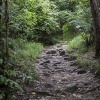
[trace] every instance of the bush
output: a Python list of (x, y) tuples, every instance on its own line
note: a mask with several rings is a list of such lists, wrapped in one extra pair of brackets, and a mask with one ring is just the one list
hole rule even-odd
[[(0, 67), (0, 100), (9, 100), (9, 97), (10, 99), (11, 100), (13, 97), (12, 98), (10, 97), (12, 94), (15, 90), (22, 90), (21, 85), (21, 83), (30, 84), (32, 83), (33, 84), (35, 76), (36, 76), (34, 70), (34, 65), (33, 63), (37, 57), (38, 57), (41, 52), (42, 52), (43, 48), (42, 44), (38, 43), (29, 42), (25, 40), (21, 39), (8, 39), (10, 40), (9, 43), (9, 54), (10, 52), (9, 57), (10, 55), (9, 59), (9, 63), (8, 65), (5, 69), (1, 69)], [(2, 59), (0, 59), (0, 63), (2, 63)], [(19, 81), (15, 80), (18, 79)]]
[(77, 30), (76, 32), (75, 26), (74, 26), (69, 23), (68, 23), (64, 25), (62, 29), (63, 31), (63, 35), (64, 41), (66, 39), (68, 43), (71, 39), (73, 39), (77, 34)]
[(86, 46), (85, 41), (81, 35), (76, 36), (74, 39), (73, 39), (69, 41), (67, 50), (69, 51), (73, 51), (74, 49), (74, 51), (73, 55), (77, 56), (77, 62), (80, 63), (80, 66), (88, 68), (94, 69), (95, 72), (99, 74), (100, 74), (100, 59), (93, 59), (94, 53), (94, 46), (93, 45), (88, 48)]
[(73, 38), (73, 39), (69, 41), (67, 50), (70, 51), (74, 49), (78, 49), (77, 50), (79, 49), (83, 51), (85, 51), (83, 50), (87, 48), (84, 47), (84, 40), (81, 35), (79, 35)]

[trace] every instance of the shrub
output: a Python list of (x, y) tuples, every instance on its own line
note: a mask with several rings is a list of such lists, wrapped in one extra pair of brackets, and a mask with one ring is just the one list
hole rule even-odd
[(35, 77), (34, 66), (34, 62), (37, 57), (38, 57), (41, 52), (42, 52), (43, 48), (42, 44), (39, 43), (29, 42), (25, 40), (21, 39), (15, 39), (17, 40), (12, 39), (11, 41), (10, 39), (10, 47), (12, 47), (12, 49), (10, 49), (10, 57), (11, 55), (10, 61), (11, 65), (12, 63), (13, 69), (17, 70), (17, 76), (21, 78), (23, 81), (23, 82), (28, 83), (29, 83), (33, 82)]
[(74, 49), (82, 49), (80, 50), (84, 49), (84, 40), (81, 35), (79, 35), (73, 38), (73, 39), (69, 41), (67, 50), (70, 51)]

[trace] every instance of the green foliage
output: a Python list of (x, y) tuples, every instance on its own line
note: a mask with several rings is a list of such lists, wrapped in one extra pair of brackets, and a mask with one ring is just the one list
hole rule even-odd
[(57, 6), (60, 11), (67, 10), (74, 11), (74, 8), (76, 4), (76, 1), (72, 0), (74, 1), (70, 0), (53, 0), (55, 1)]
[(0, 64), (2, 64), (3, 60), (1, 58), (0, 60)]
[(76, 0), (76, 4), (78, 4), (73, 8), (75, 9), (74, 12), (70, 11), (68, 11), (67, 18), (66, 19), (66, 23), (63, 27), (63, 31), (65, 35), (66, 33), (66, 37), (70, 35), (73, 36), (71, 35), (75, 36), (75, 34), (78, 35), (76, 34), (83, 33), (81, 35), (83, 36), (84, 40), (86, 40), (88, 35), (89, 34), (93, 35), (91, 34), (92, 32), (91, 28), (92, 30), (92, 20), (91, 13), (89, 5), (89, 2), (83, 1), (77, 2)]
[(67, 47), (68, 51), (74, 50), (72, 49), (76, 49), (78, 52), (78, 50), (82, 50), (83, 49), (84, 51), (84, 40), (81, 35), (79, 35), (73, 38), (73, 39), (69, 41), (68, 45), (68, 49)]
[(11, 56), (10, 61), (10, 62), (14, 67), (14, 69), (18, 69), (17, 75), (16, 76), (20, 77), (23, 81), (24, 82), (28, 84), (28, 83), (31, 84), (31, 82), (34, 82), (35, 75), (34, 68), (34, 63), (33, 63), (37, 57), (38, 57), (41, 52), (42, 52), (43, 48), (42, 44), (39, 43), (29, 42), (25, 40), (21, 39), (14, 40), (16, 39), (11, 39), (10, 42), (10, 46), (12, 49), (10, 51)]
[(0, 85), (4, 85), (9, 87), (10, 88), (14, 89), (18, 89), (22, 90), (20, 86), (15, 82), (9, 79), (8, 79), (2, 75), (0, 75)]
[[(17, 78), (23, 81), (23, 83), (30, 84), (32, 83), (33, 84), (35, 76), (36, 76), (34, 70), (34, 65), (33, 63), (34, 61), (42, 51), (43, 50), (43, 46), (39, 43), (28, 42), (28, 41), (21, 39), (9, 39), (10, 41), (9, 40), (9, 45), (10, 49), (9, 47), (10, 55), (9, 53), (10, 58), (9, 60), (9, 64), (5, 70), (4, 68), (4, 70), (0, 68), (0, 74), (2, 71), (2, 74), (0, 76), (0, 100), (5, 99), (3, 98), (7, 98), (7, 100), (8, 100), (9, 96), (12, 92), (16, 90), (20, 90), (22, 91), (21, 87), (19, 86), (20, 82), (19, 84), (15, 82), (16, 77)], [(2, 65), (2, 58), (1, 60), (0, 59)]]
[[(12, 90), (18, 89), (22, 90), (20, 86), (14, 81), (14, 78), (18, 78), (20, 82), (23, 81), (23, 83), (29, 84), (33, 84), (35, 76), (34, 68), (34, 64), (33, 63), (42, 51), (43, 47), (41, 43), (46, 44), (53, 44), (57, 42), (59, 40), (63, 38), (67, 40), (68, 44), (68, 50), (71, 51), (76, 50), (75, 55), (79, 55), (79, 58), (77, 59), (82, 65), (87, 66), (92, 66), (98, 70), (99, 72), (100, 68), (100, 61), (98, 60), (92, 62), (86, 59), (82, 56), (80, 56), (83, 52), (86, 52), (89, 48), (85, 47), (88, 46), (91, 42), (91, 36), (93, 36), (92, 31), (92, 20), (91, 13), (89, 5), (89, 0), (37, 0), (8, 0), (9, 2), (9, 20), (9, 50), (10, 54), (9, 55), (9, 62), (7, 68), (3, 68), (5, 67), (6, 51), (4, 46), (6, 42), (5, 37), (7, 36), (4, 34), (5, 28), (5, 22), (4, 11), (5, 11), (4, 7), (1, 7), (2, 11), (0, 14), (2, 17), (0, 20), (2, 20), (0, 24), (0, 28), (2, 32), (0, 33), (2, 37), (1, 36), (0, 42), (2, 46), (0, 44), (0, 66), (1, 64), (0, 73), (0, 100), (6, 98), (6, 94), (8, 95)], [(42, 42), (40, 43), (35, 43), (37, 42)]]
[(7, 99), (9, 94), (11, 94), (8, 92), (11, 92), (17, 89), (18, 91), (18, 89), (22, 91), (23, 91), (21, 87), (20, 88), (19, 84), (10, 79), (9, 79), (2, 75), (0, 75), (0, 100), (3, 100), (5, 97)]
[(100, 60), (93, 60), (93, 55), (89, 55), (89, 57), (87, 53), (94, 52), (94, 44), (93, 46), (94, 41), (93, 38), (94, 36), (92, 32), (93, 31), (92, 22), (91, 10), (90, 8), (89, 1), (87, 0), (70, 0), (70, 2), (76, 2), (76, 4), (78, 5), (74, 6), (74, 11), (68, 10), (68, 12), (66, 18), (66, 23), (64, 24), (62, 29), (63, 29), (64, 36), (68, 42), (68, 51), (74, 51), (75, 56), (77, 56), (77, 60), (81, 65), (82, 66), (86, 67), (90, 67), (94, 69), (98, 72), (100, 73)]
[(20, 63), (21, 59), (27, 60), (29, 60), (27, 59), (32, 60), (36, 59), (37, 56), (38, 58), (38, 56), (43, 49), (43, 47), (40, 43), (28, 42), (26, 40), (20, 39), (14, 40), (16, 39), (11, 39), (10, 42), (11, 46), (10, 44), (11, 47), (12, 45), (13, 51), (10, 52), (13, 52), (13, 55), (11, 56), (15, 57), (15, 60), (17, 56), (19, 58), (17, 58), (19, 61)]
[(62, 31), (63, 29), (63, 35), (64, 39), (68, 40), (66, 41), (68, 42), (76, 36), (77, 34), (76, 35), (77, 32), (75, 27), (69, 23), (67, 23), (63, 26)]
[(87, 59), (86, 60), (86, 56), (85, 58), (81, 53), (79, 57), (79, 54), (77, 54), (78, 58), (77, 56), (77, 62), (79, 62), (81, 67), (85, 67), (85, 68), (89, 67), (91, 62)]
[(91, 65), (93, 66), (94, 69), (95, 67), (96, 72), (100, 75), (100, 58), (98, 59), (96, 61), (95, 60), (93, 64), (93, 61)]
[[(100, 75), (100, 59), (94, 59), (91, 57), (86, 57), (88, 55), (84, 53), (80, 54), (81, 53), (77, 54), (77, 61), (80, 63), (81, 67), (89, 68), (93, 69), (95, 73)], [(85, 54), (86, 56), (84, 56)]]
[[(56, 35), (59, 30), (59, 23), (56, 21), (58, 21), (56, 11), (56, 5), (53, 4), (55, 3), (48, 1), (50, 0), (28, 0), (20, 1), (14, 0), (16, 1), (10, 0), (10, 24), (11, 22), (10, 26), (11, 32), (9, 33), (11, 33), (13, 37), (21, 37), (21, 36), (29, 40), (39, 41), (45, 43), (45, 41), (50, 41), (51, 43), (52, 39), (52, 35)], [(50, 40), (49, 38), (50, 36)]]

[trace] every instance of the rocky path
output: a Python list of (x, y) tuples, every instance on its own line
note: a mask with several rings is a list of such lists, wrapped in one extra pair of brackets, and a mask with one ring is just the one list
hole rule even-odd
[(100, 100), (100, 81), (99, 79), (95, 77), (95, 75), (91, 73), (91, 71), (80, 68), (79, 64), (76, 63), (75, 58), (75, 57), (71, 56), (73, 55), (66, 52), (65, 53), (66, 46), (64, 42), (63, 42), (58, 45), (47, 47), (41, 55), (37, 60), (35, 66), (36, 64), (36, 72), (38, 76), (38, 80), (34, 83), (36, 83), (34, 87), (35, 88), (31, 88), (31, 96), (26, 99), (21, 99), (24, 100)]

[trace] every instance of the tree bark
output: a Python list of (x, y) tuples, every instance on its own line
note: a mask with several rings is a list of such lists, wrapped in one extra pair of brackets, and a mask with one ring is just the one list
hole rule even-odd
[[(2, 47), (1, 41), (2, 43), (2, 39), (1, 32), (2, 34), (1, 27), (2, 23), (1, 18), (2, 17), (0, 13), (0, 51), (1, 51)], [(0, 2), (0, 7), (2, 8), (2, 0)], [(1, 14), (2, 12), (2, 10), (0, 12)]]
[(6, 31), (5, 29), (6, 37), (6, 46), (5, 44), (6, 48), (6, 59), (5, 66), (7, 67), (8, 66), (9, 54), (8, 39), (9, 27), (8, 29), (9, 25), (9, 21), (8, 8), (8, 0), (5, 0), (5, 27)]
[(94, 30), (95, 41), (96, 45), (95, 50), (95, 57), (98, 57), (96, 58), (100, 57), (100, 19), (99, 12), (99, 8), (97, 0), (90, 0), (90, 4), (93, 18)]
[[(2, 29), (2, 25), (3, 27), (2, 20), (2, 13), (3, 1), (1, 0), (0, 3), (1, 10), (0, 13), (0, 59), (2, 59), (2, 62), (0, 63), (0, 67), (3, 71), (4, 70), (5, 60), (3, 53), (4, 47), (3, 38), (2, 34), (3, 36)], [(3, 73), (2, 71), (1, 75)]]

